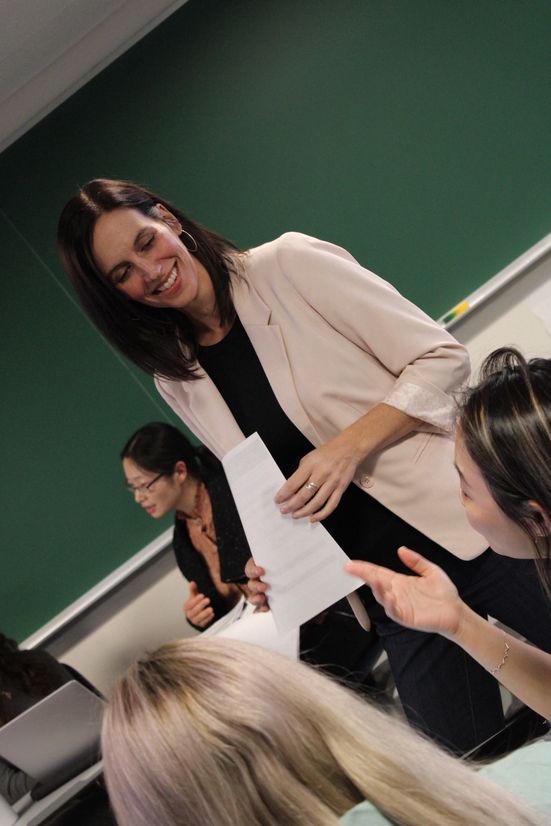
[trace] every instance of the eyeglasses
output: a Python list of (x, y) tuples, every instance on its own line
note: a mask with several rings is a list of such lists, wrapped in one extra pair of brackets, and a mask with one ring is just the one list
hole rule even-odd
[(155, 483), (163, 476), (167, 474), (159, 473), (154, 479), (147, 483), (142, 485), (134, 486), (130, 482), (125, 482), (125, 488), (131, 495), (135, 495), (136, 493), (143, 494), (147, 494)]

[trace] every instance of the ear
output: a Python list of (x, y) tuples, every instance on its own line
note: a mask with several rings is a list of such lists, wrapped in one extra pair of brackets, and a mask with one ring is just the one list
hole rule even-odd
[(182, 232), (182, 228), (181, 224), (175, 216), (162, 204), (158, 203), (155, 207), (159, 214), (159, 218), (168, 226), (179, 236)]
[(176, 462), (174, 469), (174, 475), (175, 473), (179, 482), (183, 482), (188, 476), (188, 472), (186, 463), (182, 459)]
[(547, 511), (535, 500), (529, 500), (528, 505), (532, 511), (534, 524), (536, 525), (537, 532), (542, 536), (551, 535), (551, 518)]

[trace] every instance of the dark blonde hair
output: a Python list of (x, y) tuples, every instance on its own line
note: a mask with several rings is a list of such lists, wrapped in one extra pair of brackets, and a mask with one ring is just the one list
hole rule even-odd
[(198, 378), (196, 361), (197, 345), (195, 333), (186, 315), (175, 309), (150, 307), (130, 299), (106, 278), (95, 261), (92, 244), (95, 225), (100, 216), (121, 208), (135, 209), (154, 220), (161, 221), (162, 217), (156, 206), (162, 205), (178, 219), (184, 231), (183, 238), (191, 236), (197, 248), (189, 251), (204, 266), (212, 281), (221, 323), (231, 320), (234, 312), (231, 297), (231, 280), (234, 270), (236, 247), (226, 239), (192, 221), (176, 207), (153, 192), (131, 182), (105, 179), (94, 179), (83, 186), (66, 204), (59, 219), (57, 237), (60, 258), (81, 304), (92, 321), (113, 346), (149, 374), (167, 378), (189, 380)]
[(523, 529), (532, 541), (540, 575), (547, 590), (551, 595), (551, 538), (548, 524), (540, 510), (533, 507), (533, 501), (537, 502), (551, 519), (551, 359), (535, 358), (528, 361), (514, 348), (501, 348), (490, 354), (482, 365), (479, 384), (467, 392), (461, 407), (459, 424), (467, 451), (479, 468), (495, 501), (506, 515)]
[(136, 661), (116, 686), (104, 719), (102, 741), (105, 776), (119, 826), (334, 826), (341, 816), (358, 802), (368, 800), (393, 821), (404, 826), (492, 826), (505, 823), (526, 826), (542, 822), (529, 808), (430, 742), (308, 666), (261, 648), (229, 639), (192, 638), (166, 644), (157, 651)]

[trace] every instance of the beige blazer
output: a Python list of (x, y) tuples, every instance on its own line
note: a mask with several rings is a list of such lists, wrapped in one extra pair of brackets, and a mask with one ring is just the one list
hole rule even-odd
[[(382, 279), (362, 267), (346, 250), (300, 233), (287, 233), (275, 240), (248, 251), (242, 258), (242, 276), (233, 283), (233, 297), (236, 311), (253, 345), (278, 400), (288, 417), (316, 447), (332, 438), (382, 400), (423, 421), (417, 431), (368, 458), (359, 467), (354, 482), (417, 529), (462, 559), (471, 559), (483, 551), (487, 543), (469, 527), (458, 497), (458, 480), (453, 465), (452, 431), (456, 405), (451, 394), (469, 378), (468, 352), (443, 329)], [(155, 379), (159, 392), (188, 428), (220, 458), (245, 438), (217, 389), (205, 372), (203, 379), (189, 382)]]

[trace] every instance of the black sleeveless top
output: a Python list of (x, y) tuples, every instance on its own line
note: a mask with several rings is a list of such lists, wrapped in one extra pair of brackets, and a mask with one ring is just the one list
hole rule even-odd
[[(229, 332), (218, 344), (199, 347), (198, 361), (216, 386), (245, 436), (258, 432), (286, 479), (295, 471), (301, 458), (315, 448), (285, 414), (276, 397), (251, 342), (238, 317)], [(350, 484), (334, 512), (322, 522), (324, 526), (347, 554), (352, 557), (389, 563), (389, 551), (394, 555), (398, 546), (390, 537), (404, 522), (354, 484)]]

